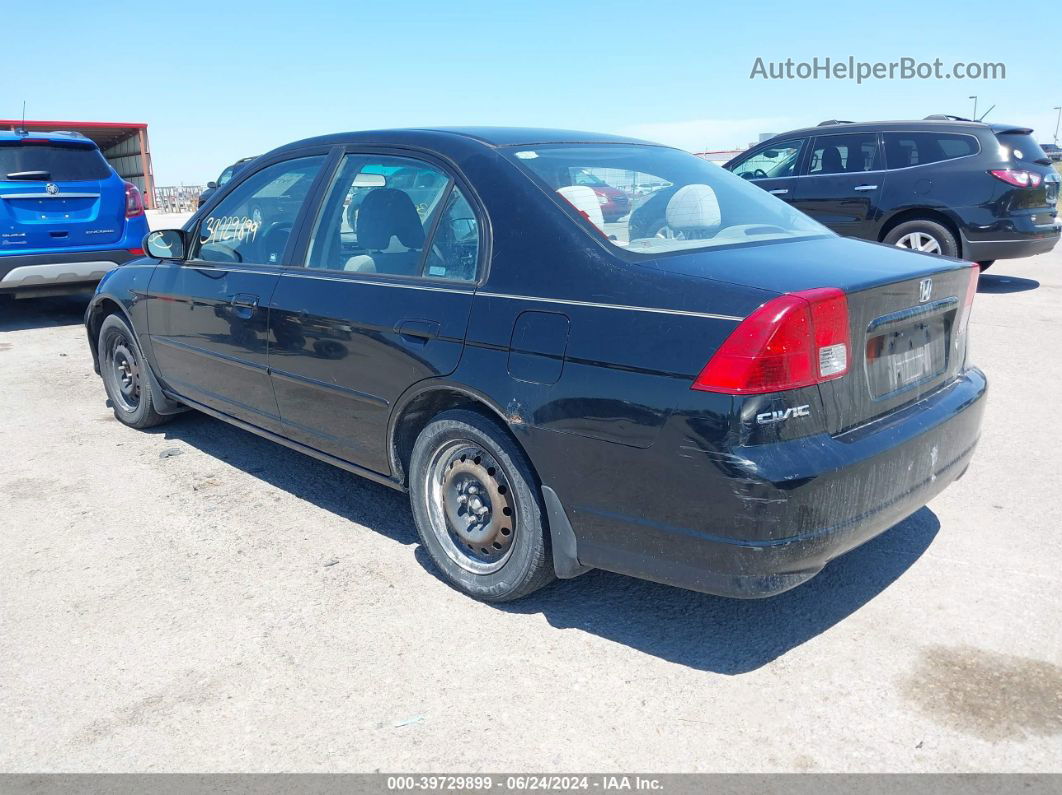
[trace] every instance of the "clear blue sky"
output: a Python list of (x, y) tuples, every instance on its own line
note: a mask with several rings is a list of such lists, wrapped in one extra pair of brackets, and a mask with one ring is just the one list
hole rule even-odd
[[(28, 118), (149, 122), (157, 184), (204, 183), (231, 161), (301, 137), (341, 130), (446, 124), (532, 125), (633, 133), (689, 148), (729, 148), (749, 142), (761, 131), (775, 132), (829, 118), (918, 118), (935, 111), (970, 115), (970, 94), (980, 94), (981, 109), (997, 104), (989, 119), (1034, 125), (1041, 141), (1051, 141), (1055, 120), (1053, 106), (1062, 104), (1062, 81), (1053, 63), (1059, 50), (1058, 24), (1036, 24), (1028, 8), (1019, 11), (999, 2), (938, 3), (928, 0), (857, 4), (786, 2), (590, 2), (417, 1), (233, 2), (101, 0), (80, 3), (0, 1), (0, 25), (4, 30), (0, 117), (17, 117), (25, 98)], [(1008, 79), (852, 82), (831, 80), (769, 82), (748, 79), (756, 56), (772, 61), (851, 56), (864, 61), (923, 60), (1005, 62)], [(1045, 15), (1051, 4), (1035, 4), (1036, 14)]]

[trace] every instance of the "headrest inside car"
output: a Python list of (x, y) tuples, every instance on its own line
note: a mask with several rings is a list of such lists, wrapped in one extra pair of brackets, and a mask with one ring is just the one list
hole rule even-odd
[(667, 226), (673, 230), (694, 231), (714, 230), (721, 225), (721, 212), (715, 191), (706, 184), (690, 184), (679, 189), (668, 202), (665, 215)]
[(389, 188), (378, 188), (371, 191), (365, 198), (358, 213), (356, 232), (359, 245), (366, 249), (378, 251), (386, 249), (390, 246), (393, 237), (397, 237), (399, 242), (408, 249), (419, 249), (423, 247), (425, 238), (423, 226), (413, 202), (407, 194), (400, 190)]
[(589, 186), (566, 186), (558, 189), (557, 193), (574, 206), (576, 210), (583, 214), (600, 230), (604, 231), (604, 220), (597, 194)]

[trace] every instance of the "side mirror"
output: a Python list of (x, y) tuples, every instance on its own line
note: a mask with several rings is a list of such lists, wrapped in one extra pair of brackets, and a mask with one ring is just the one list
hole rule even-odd
[(182, 230), (159, 230), (151, 232), (146, 236), (143, 247), (149, 256), (157, 259), (183, 261), (186, 257), (185, 237)]
[(219, 186), (218, 185), (216, 181), (212, 181), (208, 182), (206, 187), (209, 189), (215, 189)]

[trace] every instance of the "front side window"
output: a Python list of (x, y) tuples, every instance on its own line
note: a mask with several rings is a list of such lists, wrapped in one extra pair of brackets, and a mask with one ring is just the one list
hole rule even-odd
[(740, 177), (750, 180), (773, 178), (780, 178), (793, 176), (796, 170), (803, 141), (798, 139), (779, 143), (759, 151), (747, 158), (732, 169)]
[(306, 265), (311, 268), (370, 274), (462, 280), (475, 279), (479, 245), (479, 227), (470, 205), (448, 175), (433, 165), (410, 158), (352, 155), (346, 156), (334, 179), (322, 208), (311, 242)]
[(808, 175), (856, 173), (881, 169), (876, 133), (863, 134), (845, 134), (826, 136), (816, 138), (808, 169)]
[[(625, 144), (545, 144), (502, 148), (502, 153), (545, 189), (553, 194), (560, 208), (566, 208), (569, 216), (592, 225), (596, 233), (613, 245), (629, 251), (648, 254), (829, 235), (833, 233), (775, 197), (717, 165), (683, 151), (660, 146)], [(599, 188), (572, 182), (571, 175), (579, 170), (596, 175), (608, 175), (607, 182), (619, 196), (609, 195), (603, 203)]]
[(885, 132), (884, 137), (887, 164), (889, 169), (905, 168), (910, 166), (927, 164), (974, 154), (980, 150), (977, 139), (971, 135), (928, 132)]
[(212, 262), (279, 265), (295, 222), (325, 157), (321, 155), (295, 159), (275, 164), (257, 172), (240, 184), (213, 209), (210, 215), (202, 220), (192, 258)]

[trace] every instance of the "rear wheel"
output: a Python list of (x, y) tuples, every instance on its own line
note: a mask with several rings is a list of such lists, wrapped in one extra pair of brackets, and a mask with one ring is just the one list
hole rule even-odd
[(916, 251), (953, 257), (957, 257), (959, 252), (958, 243), (954, 235), (944, 226), (934, 221), (919, 219), (900, 223), (886, 235), (883, 242)]
[(112, 314), (105, 319), (101, 327), (98, 344), (98, 354), (102, 378), (116, 418), (124, 424), (140, 429), (151, 427), (164, 422), (169, 418), (155, 411), (155, 394), (146, 370), (147, 366), (135, 337), (128, 325), (120, 316)]
[(410, 464), (410, 497), (418, 534), (433, 562), (451, 585), (480, 600), (498, 602), (516, 599), (537, 590), (554, 579), (544, 512), (529, 461), (501, 426), (481, 415), (464, 409), (442, 413), (421, 432), (414, 446)]

